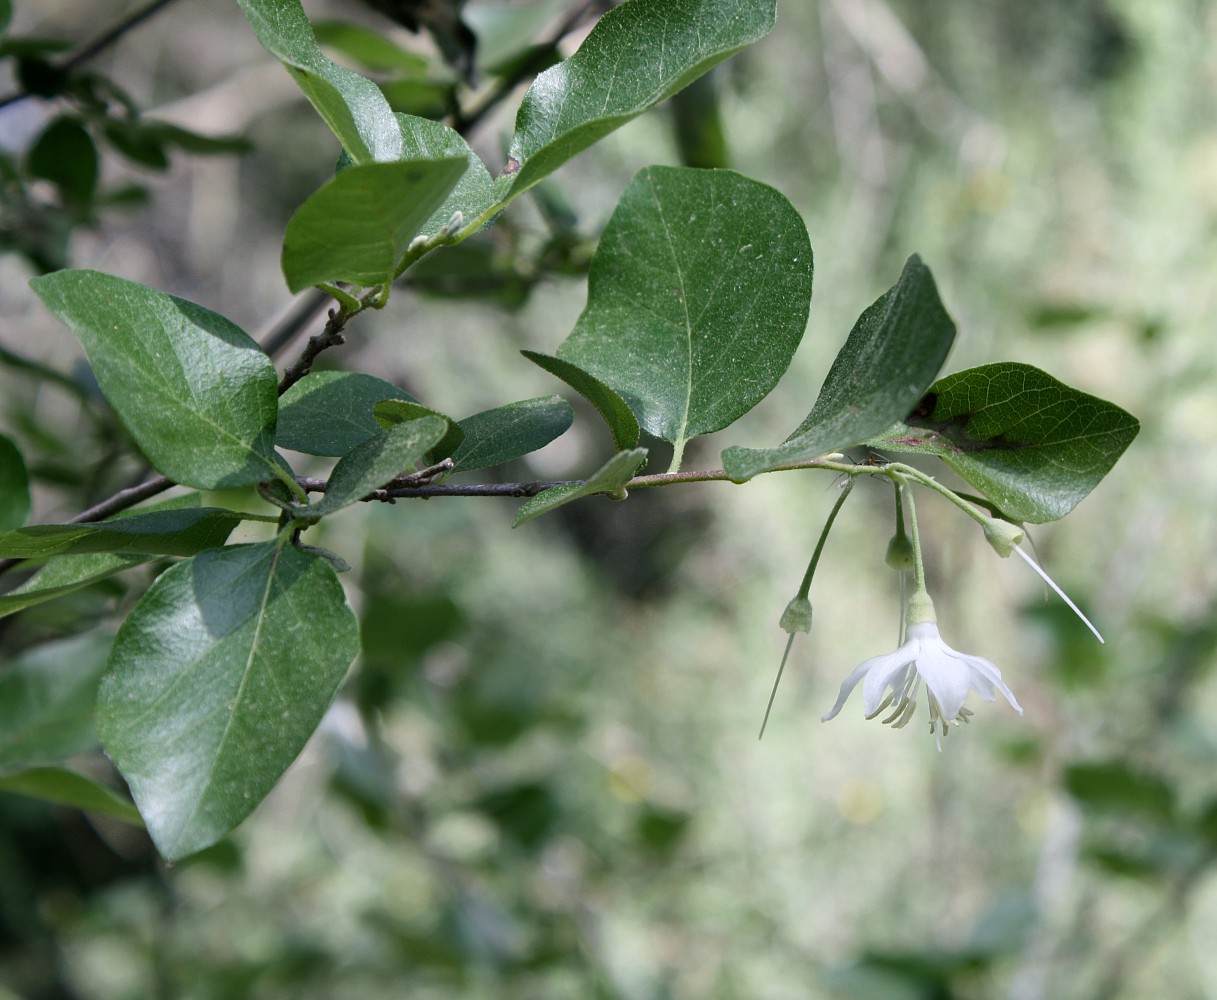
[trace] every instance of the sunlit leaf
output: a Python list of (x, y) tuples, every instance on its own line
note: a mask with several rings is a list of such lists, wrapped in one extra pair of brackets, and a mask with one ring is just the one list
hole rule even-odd
[(812, 290), (812, 252), (804, 224), (789, 202), (776, 190), (732, 172), (653, 167), (639, 173), (625, 191), (604, 232), (591, 266), (587, 308), (557, 354), (612, 387), (630, 406), (642, 427), (681, 450), (688, 439), (726, 427), (767, 395), (786, 371), (805, 330)]
[(211, 845), (245, 818), (271, 789), (314, 732), (358, 649), (358, 626), (332, 568), (325, 560), (276, 542), (211, 550), (172, 567), (153, 584), (118, 632), (98, 697), (97, 722), (103, 746), (124, 776), (157, 847), (167, 859), (177, 859)]
[(268, 480), (280, 474), (273, 448), (278, 383), (273, 364), (250, 337), (225, 318), (195, 304), (130, 281), (91, 270), (63, 270), (33, 279), (31, 285), (48, 308), (78, 336), (102, 391), (156, 470), (174, 481), (199, 488), (226, 488)]
[(513, 403), (476, 414), (461, 421), (460, 426), (465, 435), (463, 442), (453, 455), (456, 471), (468, 471), (500, 465), (537, 450), (563, 434), (573, 422), (573, 411), (568, 403), (555, 395)]
[(417, 465), (425, 453), (437, 444), (447, 431), (449, 421), (439, 416), (425, 416), (417, 419), (397, 424), (359, 444), (340, 460), (331, 474), (324, 497), (309, 507), (309, 512), (316, 515), (326, 515), (357, 501), (387, 483), (396, 476)]
[(393, 281), (409, 246), (427, 221), (445, 201), (469, 165), (465, 157), (450, 157), (441, 159), (416, 159), (385, 163), (354, 164), (342, 170), (306, 200), (287, 223), (282, 254), (282, 267), (289, 288), (296, 292), (319, 283), (341, 281), (360, 286), (375, 286)]
[(910, 411), (940, 370), (954, 340), (955, 325), (943, 307), (930, 271), (915, 255), (908, 260), (897, 283), (862, 313), (831, 367), (812, 411), (783, 444), (771, 449), (728, 448), (723, 454), (724, 469), (734, 478), (742, 480), (781, 465), (808, 460), (863, 441), (883, 431)]
[(952, 374), (937, 381), (905, 421), (871, 441), (879, 449), (936, 455), (1013, 520), (1040, 523), (1063, 517), (1097, 486), (1138, 433), (1139, 421), (1116, 405), (1072, 388), (1033, 366), (1005, 361)]

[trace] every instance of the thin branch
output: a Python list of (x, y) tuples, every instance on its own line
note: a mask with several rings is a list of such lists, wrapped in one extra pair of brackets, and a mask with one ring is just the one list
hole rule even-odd
[(329, 300), (329, 296), (319, 289), (313, 288), (307, 291), (294, 302), (288, 311), (272, 328), (261, 345), (263, 352), (273, 359), (290, 345), (297, 335), (312, 323), (324, 308)]
[[(148, 4), (133, 12), (92, 41), (86, 44), (57, 67), (60, 73), (67, 74), (94, 58), (115, 44), (129, 32), (140, 24), (171, 4), (175, 0), (153, 0)], [(33, 95), (28, 92), (20, 91), (0, 98), (0, 109), (22, 101)]]
[(289, 388), (308, 374), (317, 357), (325, 350), (346, 343), (342, 332), (349, 315), (345, 307), (330, 310), (329, 319), (322, 333), (311, 337), (296, 362), (286, 370), (278, 386), (278, 395), (283, 395)]

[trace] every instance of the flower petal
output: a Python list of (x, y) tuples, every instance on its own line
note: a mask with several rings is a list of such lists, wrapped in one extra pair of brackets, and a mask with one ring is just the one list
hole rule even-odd
[(852, 691), (865, 674), (871, 661), (866, 661), (855, 668), (842, 684), (838, 697), (832, 709), (821, 717), (822, 722), (828, 721), (835, 717), (840, 712)]
[(865, 669), (865, 679), (863, 683), (863, 703), (865, 716), (869, 717), (875, 714), (894, 675), (917, 660), (919, 643), (916, 639), (911, 638), (894, 652), (869, 659), (857, 669)]
[[(967, 656), (974, 673), (974, 685), (982, 678), (993, 688), (1001, 692), (1010, 705), (1022, 716), (1023, 710), (1007, 685), (1002, 681), (1000, 670), (990, 661), (980, 656)], [(992, 701), (995, 697), (990, 693), (986, 700)], [(981, 690), (977, 684), (977, 691)]]

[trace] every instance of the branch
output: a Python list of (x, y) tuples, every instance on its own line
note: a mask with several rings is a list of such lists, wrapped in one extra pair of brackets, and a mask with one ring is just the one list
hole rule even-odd
[[(175, 0), (153, 0), (148, 5), (133, 12), (92, 41), (86, 44), (56, 68), (60, 74), (68, 74), (115, 44), (129, 32), (140, 24), (171, 4)], [(27, 99), (32, 95), (26, 91), (20, 91), (0, 98), (0, 109)]]

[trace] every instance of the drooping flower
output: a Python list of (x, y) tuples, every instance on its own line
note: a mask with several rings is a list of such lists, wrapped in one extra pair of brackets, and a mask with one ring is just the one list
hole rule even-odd
[(930, 731), (940, 743), (949, 726), (969, 721), (972, 712), (964, 706), (969, 693), (975, 691), (984, 700), (993, 701), (998, 691), (1021, 716), (1023, 711), (995, 665), (987, 659), (955, 651), (941, 638), (927, 594), (919, 592), (910, 600), (906, 640), (896, 651), (865, 660), (845, 679), (833, 708), (821, 718), (827, 722), (839, 713), (855, 687), (861, 682), (864, 713), (869, 720), (890, 708), (890, 713), (880, 721), (896, 728), (904, 727), (913, 716), (920, 687), (924, 681), (930, 718)]

